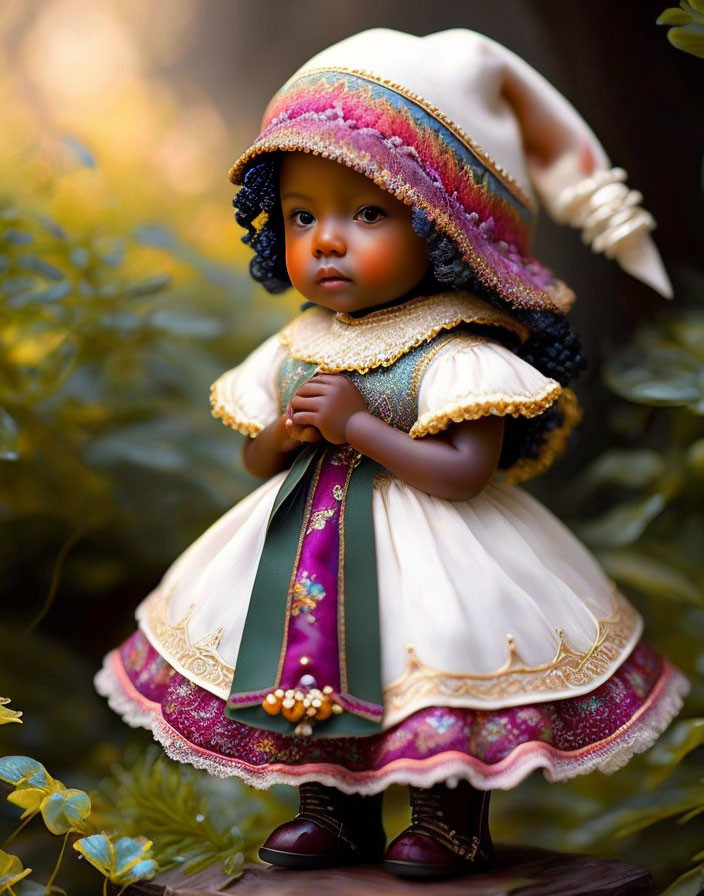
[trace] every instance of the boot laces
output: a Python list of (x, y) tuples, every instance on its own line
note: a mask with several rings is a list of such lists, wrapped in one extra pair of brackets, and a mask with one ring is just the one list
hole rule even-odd
[(343, 822), (335, 815), (336, 809), (335, 802), (328, 789), (314, 782), (303, 783), (299, 788), (299, 810), (296, 817), (312, 820), (331, 833), (338, 837), (343, 837)]
[(434, 787), (427, 789), (411, 788), (411, 806), (412, 812), (410, 829), (415, 832), (424, 834), (447, 848), (455, 854), (470, 861), (474, 860), (479, 848), (480, 840), (476, 835), (471, 838), (461, 835), (444, 820), (444, 812), (442, 806), (444, 793), (439, 787)]

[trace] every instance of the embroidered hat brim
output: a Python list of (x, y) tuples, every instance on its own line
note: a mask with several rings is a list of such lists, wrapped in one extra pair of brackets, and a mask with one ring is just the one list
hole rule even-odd
[(230, 179), (239, 186), (248, 168), (260, 154), (278, 151), (302, 151), (330, 159), (354, 169), (408, 205), (423, 209), (437, 228), (451, 238), (480, 283), (516, 307), (567, 312), (575, 297), (570, 289), (528, 253), (534, 213), (532, 203), (512, 178), (454, 123), (421, 97), (371, 74), (336, 68), (308, 71), (287, 84), (274, 97), (265, 114), (262, 132), (231, 169)]

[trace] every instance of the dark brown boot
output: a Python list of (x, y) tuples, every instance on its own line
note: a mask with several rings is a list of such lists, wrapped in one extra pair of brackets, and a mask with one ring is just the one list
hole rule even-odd
[(462, 781), (454, 788), (439, 784), (428, 789), (410, 788), (412, 818), (410, 826), (394, 839), (387, 849), (382, 866), (385, 871), (407, 878), (437, 879), (452, 877), (487, 869), (493, 862), (494, 852), (488, 826), (489, 792), (476, 790), (467, 781)]
[(366, 797), (355, 794), (347, 795), (338, 790), (312, 782), (301, 785), (299, 789), (300, 805), (298, 813), (294, 819), (279, 826), (270, 834), (258, 855), (263, 861), (288, 868), (311, 869), (356, 864), (379, 863), (383, 855), (385, 840), (381, 817), (382, 794)]

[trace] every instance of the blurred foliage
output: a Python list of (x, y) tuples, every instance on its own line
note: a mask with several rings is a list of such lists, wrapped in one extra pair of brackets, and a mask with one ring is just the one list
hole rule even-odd
[(657, 24), (672, 26), (668, 32), (668, 39), (676, 48), (704, 59), (704, 2), (700, 0), (680, 0), (679, 6), (666, 9), (657, 19)]
[[(279, 325), (288, 311), (254, 307), (254, 288), (244, 274), (201, 256), (163, 225), (142, 226), (131, 238), (109, 234), (98, 228), (78, 233), (38, 212), (19, 206), (7, 196), (0, 201), (0, 464), (0, 563), (5, 584), (18, 557), (27, 569), (45, 570), (47, 556), (55, 557), (53, 576), (45, 573), (51, 595), (57, 590), (62, 564), (79, 540), (82, 548), (62, 572), (74, 595), (117, 587), (133, 574), (127, 559), (161, 569), (250, 483), (237, 460), (238, 437), (207, 415), (208, 384)], [(145, 256), (161, 256), (179, 276), (175, 285), (170, 273), (146, 269)], [(237, 308), (240, 325), (234, 332), (230, 321)]]
[(95, 795), (97, 806), (93, 817), (98, 827), (135, 836), (142, 834), (153, 840), (153, 854), (162, 870), (178, 867), (186, 874), (194, 874), (215, 863), (221, 864), (225, 874), (237, 874), (245, 861), (256, 861), (256, 850), (270, 830), (284, 820), (291, 807), (282, 796), (282, 788), (254, 792), (236, 779), (219, 780), (193, 768), (165, 758), (157, 745), (151, 745), (146, 751), (128, 750), (123, 764), (116, 764)]
[[(647, 638), (684, 671), (692, 683), (684, 720), (678, 721), (650, 751), (633, 759), (614, 776), (593, 775), (564, 784), (547, 785), (535, 779), (498, 801), (497, 832), (554, 848), (590, 850), (647, 866), (661, 889), (677, 877), (667, 896), (697, 896), (704, 880), (704, 784), (702, 764), (704, 737), (704, 613), (704, 565), (701, 558), (704, 545), (704, 313), (692, 310), (639, 329), (629, 347), (613, 356), (604, 369), (605, 381), (617, 397), (601, 439), (611, 446), (565, 488), (562, 504), (571, 508), (573, 528), (592, 549), (609, 574), (628, 593), (645, 618)], [(539, 826), (535, 824), (534, 807), (538, 799), (543, 805)], [(678, 875), (693, 862), (700, 863), (682, 877)]]
[[(185, 875), (195, 874), (216, 863), (229, 878), (239, 873), (245, 861), (256, 861), (256, 850), (266, 834), (292, 811), (279, 787), (257, 795), (237, 780), (220, 781), (190, 767), (167, 759), (153, 743), (146, 750), (128, 749), (123, 764), (113, 764), (110, 774), (90, 798), (84, 791), (66, 787), (38, 761), (26, 756), (13, 755), (0, 757), (0, 780), (11, 788), (6, 801), (23, 809), (19, 825), (2, 845), (10, 843), (40, 814), (48, 833), (66, 836), (46, 886), (52, 892), (70, 834), (84, 834), (72, 844), (74, 849), (105, 877), (103, 892), (107, 894), (107, 880), (122, 887), (176, 867)], [(16, 856), (0, 851), (0, 892), (13, 892), (13, 887), (31, 873)]]
[[(25, 880), (33, 869), (24, 867), (19, 857), (0, 850), (0, 893), (6, 892), (11, 896), (28, 896), (39, 891), (49, 896), (53, 893), (66, 894), (53, 884), (59, 872), (70, 834), (90, 834), (75, 841), (73, 847), (104, 875), (103, 895), (107, 896), (107, 884), (109, 880), (124, 887), (138, 880), (153, 877), (157, 868), (150, 852), (151, 844), (142, 837), (135, 839), (122, 837), (113, 843), (109, 835), (88, 833), (96, 828), (91, 815), (91, 799), (84, 791), (73, 788), (68, 789), (57, 779), (51, 776), (43, 765), (33, 758), (15, 755), (0, 757), (0, 780), (11, 787), (6, 801), (24, 810), (20, 818), (20, 824), (4, 842), (3, 846), (11, 843), (35, 817), (40, 814), (48, 833), (64, 836), (57, 859), (45, 885)], [(4, 722), (20, 721), (17, 712), (14, 717), (5, 718)], [(8, 698), (1, 698), (1, 705), (9, 702)]]

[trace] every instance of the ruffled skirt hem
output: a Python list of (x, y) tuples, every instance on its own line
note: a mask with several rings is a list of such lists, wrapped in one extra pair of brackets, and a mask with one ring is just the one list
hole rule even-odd
[[(275, 761), (276, 743), (271, 744), (271, 761), (254, 764), (240, 757), (217, 751), (217, 739), (211, 741), (212, 747), (195, 743), (164, 716), (165, 701), (153, 699), (138, 689), (125, 668), (120, 650), (114, 650), (106, 658), (103, 667), (95, 677), (96, 690), (107, 698), (110, 706), (131, 726), (148, 728), (169, 757), (221, 777), (237, 776), (250, 786), (263, 789), (275, 784), (297, 785), (313, 780), (347, 793), (376, 794), (394, 783), (427, 788), (439, 782), (465, 779), (478, 789), (512, 789), (536, 769), (542, 769), (547, 781), (561, 781), (596, 770), (611, 774), (620, 768), (635, 754), (647, 750), (657, 739), (680, 709), (689, 687), (687, 679), (666, 660), (662, 660), (656, 680), (641, 704), (626, 721), (607, 736), (575, 749), (560, 749), (539, 739), (529, 739), (517, 745), (498, 761), (486, 762), (462, 750), (442, 747), (422, 758), (399, 756), (375, 768), (352, 768), (319, 757), (322, 752), (308, 741), (303, 746), (298, 760), (294, 762)], [(183, 687), (196, 690), (209, 701), (221, 701), (182, 678)], [(213, 705), (201, 703), (200, 714), (212, 717)], [(249, 729), (259, 738), (258, 749), (263, 749), (260, 729)], [(240, 726), (239, 735), (247, 742), (246, 726)], [(300, 742), (301, 738), (287, 737), (285, 741)], [(371, 738), (348, 739), (367, 742)]]

